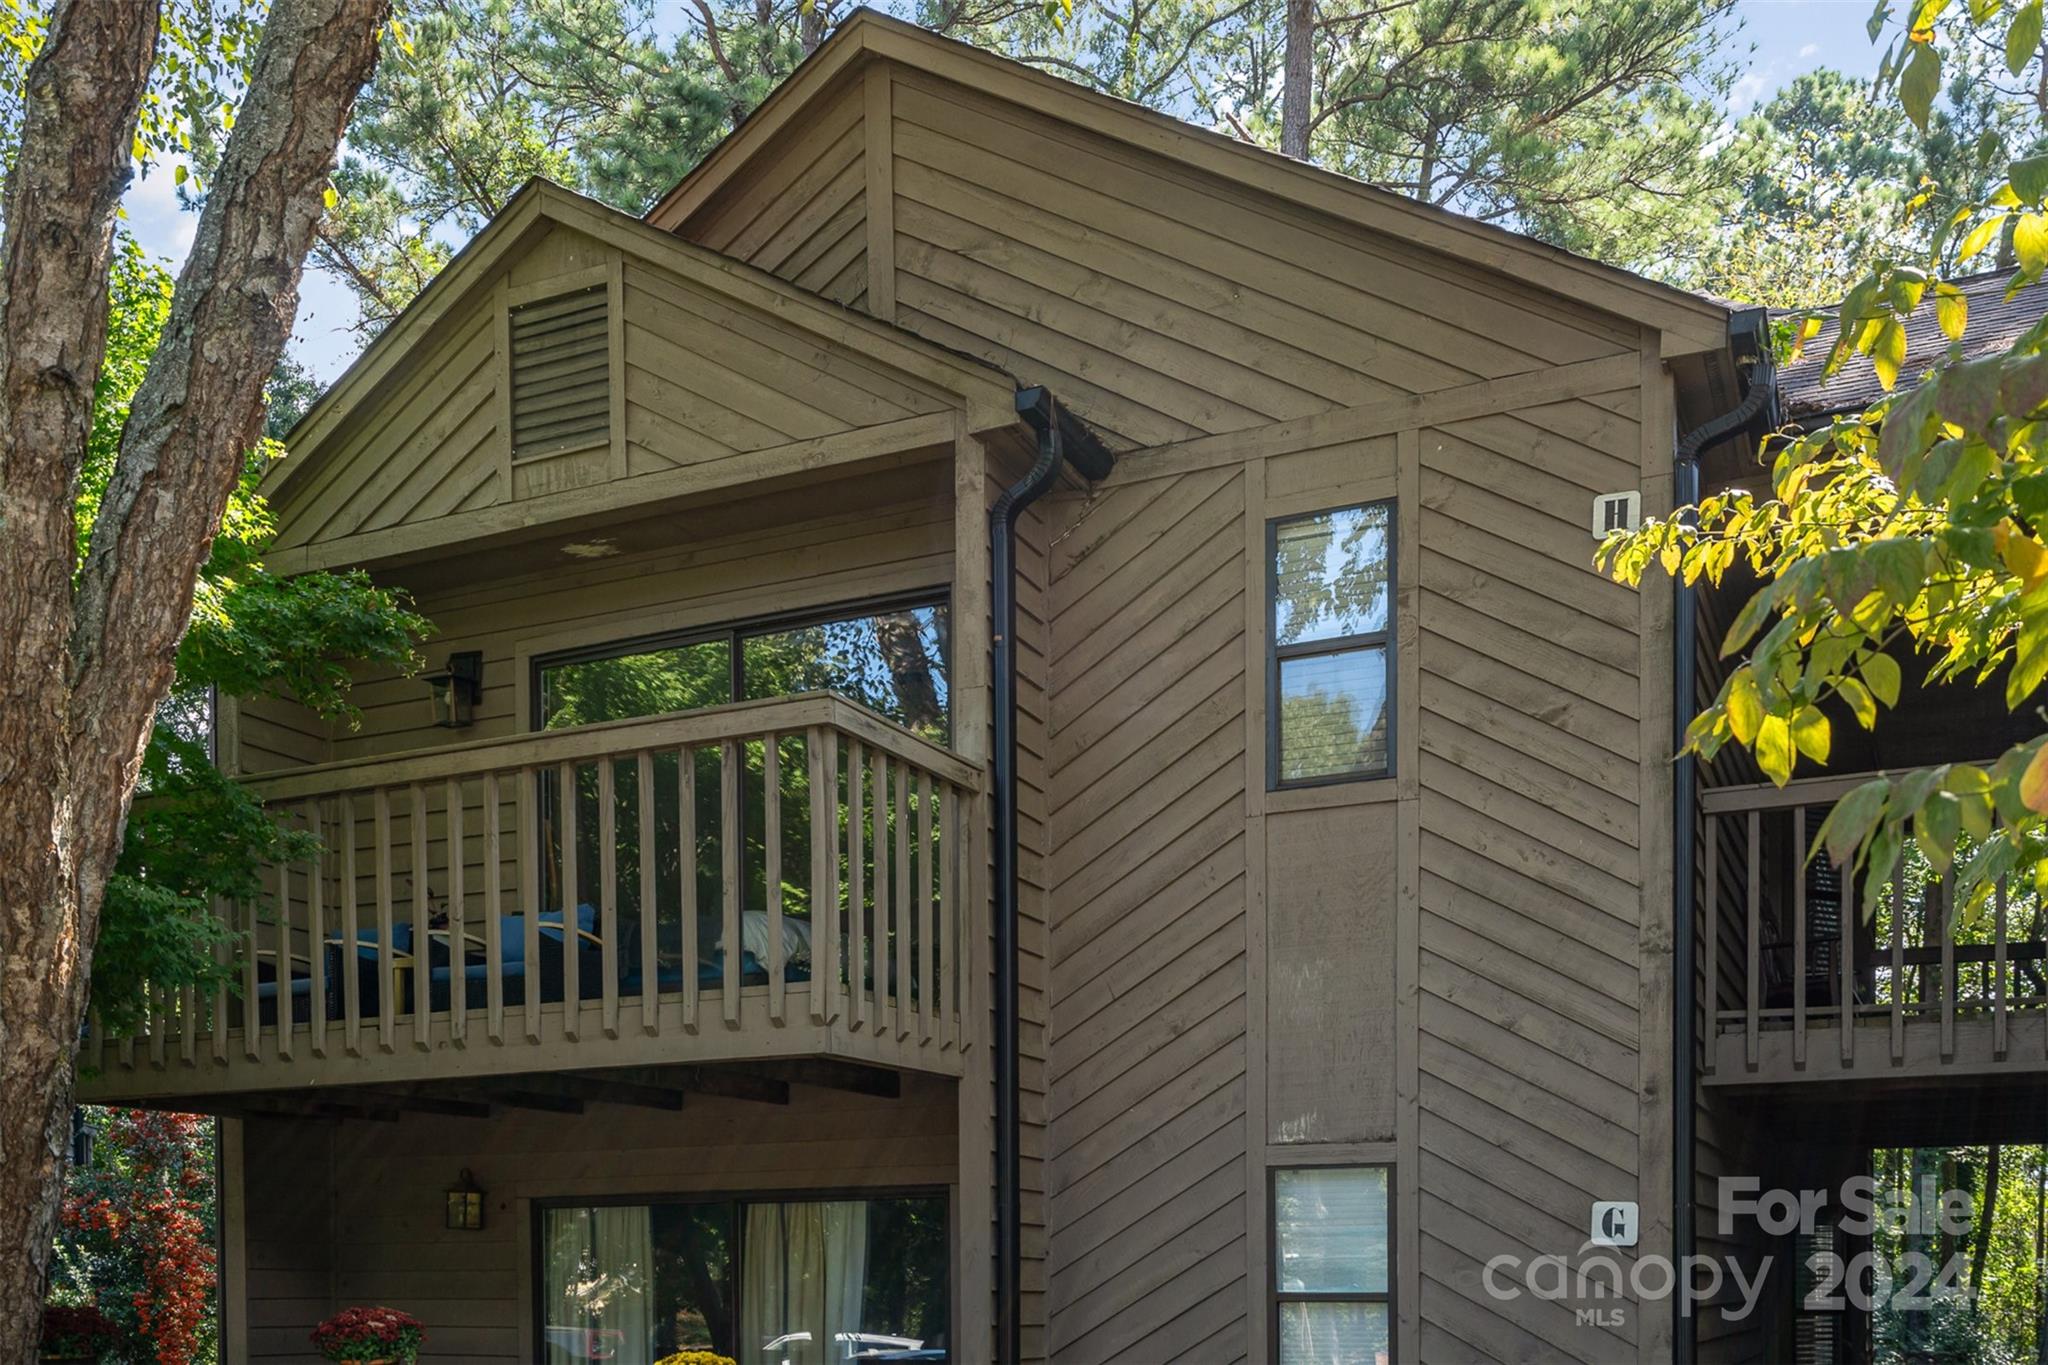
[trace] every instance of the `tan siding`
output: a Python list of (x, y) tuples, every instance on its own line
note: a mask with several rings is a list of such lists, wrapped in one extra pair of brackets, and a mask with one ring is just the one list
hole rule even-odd
[(748, 261), (805, 288), (847, 304), (865, 289), (864, 131), (861, 92), (857, 84), (808, 113), (783, 154), (722, 197), (718, 205), (698, 220), (693, 238), (720, 252)]
[(1575, 1326), (1569, 1305), (1492, 1298), (1480, 1288), (1479, 1268), (1500, 1251), (1527, 1257), (1577, 1249), (1592, 1200), (1658, 1196), (1639, 1184), (1647, 1132), (1639, 1134), (1638, 1049), (1646, 1032), (1639, 1011), (1641, 694), (1638, 598), (1594, 573), (1584, 517), (1594, 492), (1636, 486), (1640, 435), (1625, 403), (1576, 402), (1448, 424), (1421, 434), (1420, 722), (1419, 1131), (1421, 1342), (1425, 1358), (1606, 1360), (1634, 1354), (1646, 1307), (1618, 1328)]
[(401, 520), (417, 506), (445, 510), (473, 494), (477, 485), (495, 480), (498, 471), (495, 345), (490, 309), (476, 305), (448, 328), (448, 337), (418, 359), (399, 388), (360, 422), (326, 458), (326, 466), (292, 489), (279, 506), (281, 549), (302, 545)]
[(899, 314), (907, 327), (1051, 385), (1092, 421), (1137, 445), (1252, 426), (1265, 421), (1634, 349), (1634, 336), (1597, 315), (1456, 269), (1426, 255), (1275, 206), (1152, 157), (916, 73), (905, 72), (895, 86), (895, 198)]
[[(430, 582), (417, 588), (418, 605), (438, 630), (424, 650), (437, 665), (447, 652), (476, 648), (485, 654), (485, 687), (475, 726), (461, 738), (487, 738), (529, 728), (518, 708), (521, 651), (550, 649), (549, 640), (595, 643), (688, 626), (703, 626), (919, 588), (944, 588), (951, 582), (951, 507), (936, 482), (946, 475), (927, 465), (853, 488), (833, 486), (802, 505), (782, 498), (756, 509), (729, 508), (667, 525), (663, 538), (678, 546), (589, 561), (536, 551), (520, 560), (522, 572), (478, 576), (444, 587)], [(364, 714), (360, 729), (340, 735), (334, 757), (345, 759), (447, 743), (450, 734), (430, 728), (425, 689), (417, 680), (386, 675), (361, 678), (354, 694)], [(762, 517), (775, 518), (767, 527), (749, 524)]]
[(1069, 1361), (1235, 1360), (1244, 1354), (1245, 1040), (1243, 741), (1243, 478), (1235, 468), (1116, 490), (1087, 508), (1061, 507), (1063, 534), (1054, 551), (1052, 654), (1052, 950), (1050, 1342), (1054, 1359)]
[[(945, 1187), (955, 1179), (953, 1087), (947, 1082), (906, 1075), (902, 1098), (893, 1101), (798, 1087), (788, 1108), (697, 1096), (679, 1113), (597, 1105), (578, 1117), (507, 1108), (486, 1121), (405, 1114), (397, 1123), (248, 1120), (250, 1344), (253, 1359), (310, 1363), (317, 1360), (306, 1337), (312, 1325), (340, 1307), (373, 1302), (416, 1314), (427, 1326), (426, 1363), (468, 1365), (522, 1360), (532, 1249), (527, 1199), (610, 1195), (924, 1186)], [(467, 1168), (489, 1194), (484, 1230), (449, 1232), (442, 1222), (442, 1191)]]

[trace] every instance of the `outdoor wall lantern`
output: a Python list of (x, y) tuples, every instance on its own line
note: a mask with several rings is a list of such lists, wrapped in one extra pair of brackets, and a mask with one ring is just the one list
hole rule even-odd
[(442, 670), (425, 675), (425, 680), (431, 688), (434, 725), (446, 728), (465, 728), (473, 723), (475, 708), (482, 694), (483, 656), (480, 650), (450, 653)]
[(457, 1183), (446, 1190), (446, 1225), (449, 1230), (476, 1231), (482, 1229), (485, 1192), (477, 1185), (471, 1172), (466, 1168), (460, 1171)]

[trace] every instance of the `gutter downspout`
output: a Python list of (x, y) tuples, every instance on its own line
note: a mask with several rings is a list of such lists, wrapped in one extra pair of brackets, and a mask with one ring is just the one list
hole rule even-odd
[(1017, 742), (1016, 575), (1016, 525), (1023, 512), (1052, 486), (1063, 459), (1092, 482), (1108, 475), (1114, 458), (1092, 433), (1066, 414), (1043, 386), (1019, 390), (1015, 399), (1018, 415), (1038, 433), (1038, 459), (1022, 479), (1004, 490), (990, 508), (992, 564), (993, 667), (992, 671), (995, 1000), (994, 1022), (997, 1306), (997, 1361), (1002, 1365), (1021, 1363), (1021, 1196), (1019, 1051)]
[[(1673, 581), (1673, 752), (1680, 755), (1673, 764), (1674, 989), (1673, 994), (1673, 1257), (1682, 1268), (1696, 1251), (1696, 1068), (1695, 847), (1697, 759), (1683, 750), (1686, 732), (1696, 710), (1697, 604), (1694, 590), (1676, 576)], [(1765, 411), (1775, 397), (1775, 380), (1767, 363), (1754, 369), (1749, 391), (1737, 406), (1680, 437), (1674, 445), (1674, 507), (1696, 504), (1700, 495), (1699, 455), (1706, 447), (1747, 426)], [(1696, 1326), (1685, 1281), (1674, 1292), (1673, 1365), (1694, 1365), (1697, 1349)]]

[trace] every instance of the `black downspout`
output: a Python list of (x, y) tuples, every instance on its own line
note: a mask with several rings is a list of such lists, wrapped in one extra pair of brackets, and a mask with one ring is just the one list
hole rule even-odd
[(1003, 491), (991, 507), (993, 658), (992, 697), (994, 790), (993, 819), (995, 998), (997, 1345), (997, 1365), (1021, 1363), (1021, 1198), (1019, 1050), (1017, 742), (1016, 737), (1016, 528), (1019, 516), (1051, 486), (1064, 458), (1091, 481), (1105, 476), (1114, 461), (1098, 440), (1064, 413), (1045, 387), (1020, 390), (1015, 398), (1018, 414), (1038, 432), (1037, 460), (1023, 478)]
[[(1673, 752), (1680, 755), (1673, 764), (1673, 888), (1674, 892), (1673, 995), (1673, 1256), (1683, 1278), (1696, 1245), (1696, 1145), (1695, 918), (1695, 845), (1697, 760), (1683, 751), (1686, 732), (1697, 708), (1697, 604), (1694, 590), (1680, 577), (1673, 577)], [(1773, 382), (1766, 368), (1753, 375), (1750, 391), (1736, 407), (1683, 436), (1675, 444), (1673, 506), (1696, 505), (1700, 495), (1699, 454), (1709, 445), (1745, 427), (1762, 414), (1773, 394)], [(1696, 1320), (1691, 1311), (1688, 1279), (1681, 1278), (1674, 1294), (1673, 1365), (1693, 1365), (1696, 1358)]]

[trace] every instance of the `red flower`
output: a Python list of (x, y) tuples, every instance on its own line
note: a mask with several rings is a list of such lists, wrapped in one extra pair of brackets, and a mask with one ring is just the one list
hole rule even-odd
[(344, 1310), (318, 1325), (311, 1334), (312, 1343), (331, 1361), (362, 1361), (391, 1358), (409, 1361), (415, 1357), (425, 1338), (422, 1324), (409, 1314), (385, 1307), (355, 1307)]

